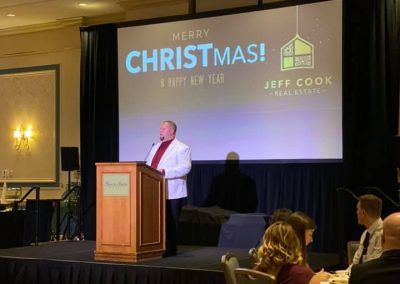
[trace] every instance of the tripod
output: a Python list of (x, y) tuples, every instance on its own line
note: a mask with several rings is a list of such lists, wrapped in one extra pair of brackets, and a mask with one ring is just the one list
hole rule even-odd
[(65, 221), (65, 226), (63, 232), (63, 239), (74, 240), (83, 240), (83, 234), (81, 228), (81, 212), (80, 195), (81, 185), (76, 185), (72, 186), (71, 181), (71, 171), (68, 171), (68, 189), (62, 197), (61, 201), (67, 200), (67, 210), (58, 225), (60, 228)]
[(67, 207), (67, 211), (64, 215), (61, 221), (58, 225), (60, 227), (65, 221), (66, 223), (65, 227), (63, 231), (63, 238), (74, 239), (82, 240), (83, 236), (81, 222), (81, 203), (80, 194), (81, 186), (77, 183), (72, 187), (71, 180), (71, 171), (79, 170), (79, 152), (78, 147), (61, 147), (61, 162), (63, 171), (68, 171), (68, 182), (67, 191), (62, 195), (61, 201), (65, 201), (68, 197)]

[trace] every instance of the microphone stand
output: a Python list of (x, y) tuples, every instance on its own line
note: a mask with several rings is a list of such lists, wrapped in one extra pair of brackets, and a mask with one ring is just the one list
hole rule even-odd
[(144, 159), (144, 163), (148, 162), (147, 161), (147, 159), (152, 149), (155, 144), (155, 142), (153, 142)]
[(350, 189), (343, 187), (340, 187), (336, 188), (336, 190), (337, 192), (342, 191), (344, 191), (348, 193), (355, 199), (358, 201), (359, 200), (358, 196), (353, 193)]
[[(385, 193), (377, 187), (376, 186), (373, 186), (369, 187), (363, 187), (366, 189), (374, 190), (378, 192), (383, 196), (384, 196), (386, 200), (387, 200), (395, 206), (399, 208), (400, 206), (400, 204), (396, 202), (390, 197)], [(399, 193), (400, 195), (400, 192)]]
[[(340, 264), (346, 263), (348, 258), (347, 251), (342, 250), (346, 245), (349, 239), (353, 239), (352, 232), (353, 225), (350, 225), (354, 222), (353, 215), (348, 215), (350, 209), (345, 205), (349, 205), (350, 201), (346, 199), (346, 203), (344, 199), (341, 203), (337, 203), (338, 209), (336, 222), (341, 223), (336, 233), (336, 237), (337, 237), (340, 249)], [(338, 192), (342, 191), (345, 192), (354, 198), (358, 203), (359, 199), (355, 193), (348, 188), (344, 187), (339, 187), (335, 189)]]

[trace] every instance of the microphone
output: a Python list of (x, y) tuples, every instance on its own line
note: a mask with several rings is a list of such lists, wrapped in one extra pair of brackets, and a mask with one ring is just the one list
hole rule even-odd
[(344, 187), (343, 187), (336, 188), (336, 191), (344, 191), (348, 193), (355, 199), (358, 201), (359, 200), (358, 196), (353, 193), (350, 189)]
[[(390, 197), (385, 193), (377, 187), (373, 186), (369, 187), (364, 187), (365, 189), (378, 191), (381, 195), (385, 197), (386, 199), (387, 200), (397, 207), (400, 207), (400, 204), (399, 204), (396, 202)], [(400, 197), (400, 189), (399, 191), (399, 199)]]
[(148, 162), (147, 161), (147, 159), (152, 149), (155, 144), (155, 143), (154, 141), (151, 145), (151, 146), (148, 151), (144, 159), (144, 163)]

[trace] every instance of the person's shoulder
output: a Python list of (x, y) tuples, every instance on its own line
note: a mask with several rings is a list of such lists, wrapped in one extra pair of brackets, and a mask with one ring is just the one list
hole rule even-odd
[(180, 146), (178, 147), (185, 148), (189, 148), (189, 146), (179, 140), (175, 138), (174, 141), (175, 144), (178, 145)]
[(380, 232), (379, 233), (383, 230), (383, 222), (382, 218), (378, 218), (372, 225), (371, 228), (372, 226), (372, 231), (376, 232)]
[(357, 264), (354, 264), (351, 269), (351, 273), (353, 273), (355, 271), (367, 271), (374, 268), (375, 266), (379, 266), (382, 262), (382, 259), (380, 258), (375, 258), (377, 259), (372, 259), (366, 262)]
[(290, 265), (286, 265), (281, 268), (282, 271), (285, 271), (291, 274), (302, 274), (307, 273), (314, 274), (314, 272), (308, 267), (304, 265), (296, 264), (288, 264)]
[(383, 230), (383, 221), (380, 217), (378, 220), (378, 224), (377, 229), (379, 230)]
[[(385, 282), (385, 280), (377, 281), (383, 277), (390, 275), (394, 267), (398, 268), (398, 266), (394, 260), (386, 257), (381, 257), (379, 258), (373, 259), (363, 263), (358, 264), (354, 264), (351, 268), (349, 283), (364, 283), (362, 284), (371, 283), (395, 283), (393, 282)], [(398, 277), (395, 278), (398, 279)]]
[(295, 283), (308, 283), (313, 276), (314, 276), (314, 272), (308, 267), (304, 265), (296, 264), (291, 264), (283, 266), (279, 272), (278, 277), (281, 281), (287, 278), (294, 279), (298, 282), (292, 282)]
[(398, 261), (396, 262), (400, 263), (400, 249), (393, 249), (395, 250), (390, 250), (383, 252), (380, 258), (383, 260), (387, 260), (391, 262)]

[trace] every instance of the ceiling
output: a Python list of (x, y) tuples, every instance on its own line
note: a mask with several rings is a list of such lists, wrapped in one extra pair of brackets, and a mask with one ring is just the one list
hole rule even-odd
[[(40, 27), (52, 26), (62, 23), (78, 23), (87, 24), (123, 21), (129, 19), (129, 14), (133, 11), (139, 11), (144, 8), (155, 7), (163, 9), (171, 9), (175, 5), (188, 5), (189, 0), (0, 0), (0, 34), (11, 34), (31, 30)], [(196, 8), (203, 11), (216, 9), (247, 5), (256, 5), (259, 0), (196, 0)], [(272, 2), (277, 2), (283, 0), (264, 0), (263, 3)]]
[[(0, 30), (13, 28), (17, 27), (34, 25), (39, 24), (50, 23), (62, 19), (66, 19), (78, 17), (93, 17), (108, 14), (120, 13), (124, 11), (122, 7), (117, 3), (122, 1), (106, 0), (0, 0)], [(80, 3), (88, 4), (85, 6), (80, 6)]]

